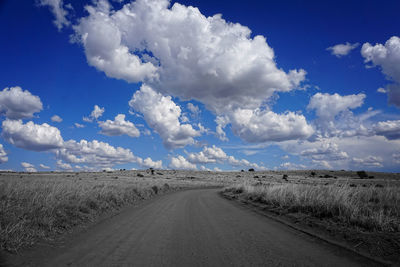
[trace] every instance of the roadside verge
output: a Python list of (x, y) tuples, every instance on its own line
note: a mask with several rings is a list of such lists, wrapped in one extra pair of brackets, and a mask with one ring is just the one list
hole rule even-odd
[(398, 244), (393, 245), (393, 242), (396, 242), (396, 238), (391, 238), (386, 235), (377, 233), (361, 233), (350, 228), (340, 225), (333, 221), (328, 221), (313, 217), (303, 213), (291, 213), (286, 210), (281, 209), (249, 199), (239, 193), (228, 191), (221, 191), (220, 195), (225, 198), (234, 202), (261, 215), (301, 232), (338, 247), (346, 249), (384, 266), (400, 266), (399, 250), (397, 251)]

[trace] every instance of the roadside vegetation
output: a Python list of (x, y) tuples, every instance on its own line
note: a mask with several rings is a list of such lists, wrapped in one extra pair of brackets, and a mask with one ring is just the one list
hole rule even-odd
[(288, 213), (294, 213), (299, 212), (311, 215), (317, 218), (326, 219), (332, 219), (350, 226), (355, 226), (369, 231), (400, 232), (400, 188), (396, 186), (371, 186), (365, 187), (343, 182), (337, 182), (326, 185), (322, 184), (302, 184), (286, 183), (254, 184), (246, 183), (227, 188), (226, 191), (240, 195), (244, 198), (252, 201), (265, 204), (273, 208), (277, 208)]
[(2, 173), (0, 177), (0, 250), (14, 252), (23, 247), (29, 246), (42, 239), (51, 239), (62, 233), (67, 232), (73, 228), (95, 220), (101, 215), (115, 212), (125, 206), (134, 204), (143, 200), (168, 192), (185, 188), (218, 185), (218, 181), (197, 180), (192, 177), (188, 179), (177, 179), (159, 172), (157, 175), (148, 171), (138, 172), (131, 172), (90, 173), (55, 173), (39, 174), (17, 173)]

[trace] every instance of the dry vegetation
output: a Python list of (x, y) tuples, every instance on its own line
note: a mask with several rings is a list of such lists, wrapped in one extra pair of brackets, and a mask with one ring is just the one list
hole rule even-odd
[(400, 191), (398, 187), (394, 186), (376, 187), (377, 186), (361, 187), (356, 187), (351, 184), (338, 182), (326, 185), (300, 184), (293, 184), (289, 183), (281, 184), (275, 183), (254, 185), (248, 184), (237, 185), (226, 190), (243, 195), (244, 197), (253, 201), (263, 203), (278, 208), (285, 209), (289, 212), (299, 212), (306, 213), (318, 218), (332, 218), (346, 224), (361, 227), (367, 230), (383, 231), (388, 232), (400, 232)]
[(98, 173), (1, 173), (0, 180), (0, 250), (16, 251), (22, 247), (31, 245), (41, 239), (52, 239), (58, 234), (68, 231), (74, 227), (95, 220), (102, 214), (115, 212), (124, 206), (133, 204), (166, 192), (193, 187), (224, 185), (224, 178), (214, 177), (211, 181), (197, 174), (200, 178), (188, 175), (190, 173), (182, 172), (177, 174), (172, 171), (160, 171), (152, 175), (150, 171), (115, 171), (117, 172)]
[(333, 172), (329, 171), (293, 171), (289, 172), (254, 173), (253, 178), (225, 188), (223, 195), (254, 206), (257, 210), (277, 216), (281, 219), (308, 231), (317, 232), (332, 239), (346, 244), (353, 249), (397, 266), (400, 262), (400, 174), (392, 173), (368, 173), (367, 177), (364, 173), (340, 171)]
[[(316, 218), (330, 220), (348, 227), (356, 227), (364, 230), (398, 234), (400, 230), (400, 174), (369, 173), (368, 179), (360, 179), (355, 172), (338, 171), (333, 173), (328, 171), (252, 172), (165, 171), (148, 171), (120, 171), (96, 173), (0, 173), (0, 250), (14, 251), (33, 244), (39, 240), (46, 240), (55, 238), (60, 234), (67, 232), (74, 228), (98, 220), (99, 216), (117, 212), (122, 208), (170, 191), (196, 187), (217, 186), (226, 187), (226, 193), (233, 194), (237, 198), (243, 198), (253, 202), (262, 203), (268, 207), (289, 213), (304, 213)], [(285, 173), (288, 179), (282, 179)]]

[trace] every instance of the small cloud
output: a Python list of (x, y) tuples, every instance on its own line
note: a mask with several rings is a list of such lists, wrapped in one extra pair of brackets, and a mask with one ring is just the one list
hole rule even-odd
[(219, 172), (223, 171), (219, 168), (217, 167), (216, 167), (214, 167), (214, 171)]
[(105, 111), (105, 108), (101, 108), (97, 105), (95, 105), (93, 110), (90, 115), (86, 117), (86, 116), (82, 118), (83, 121), (88, 122), (93, 122), (93, 120), (96, 120), (102, 116)]
[(381, 87), (377, 89), (377, 92), (381, 93), (385, 93), (383, 94), (387, 93), (387, 90)]
[(118, 136), (126, 134), (127, 135), (131, 137), (137, 137), (141, 136), (139, 131), (132, 122), (128, 121), (125, 120), (125, 115), (123, 114), (119, 114), (115, 117), (114, 121), (108, 120), (104, 121), (100, 121), (98, 122), (99, 126), (102, 130), (100, 132), (101, 134), (109, 136)]
[(329, 47), (325, 50), (331, 51), (331, 54), (334, 55), (339, 58), (343, 56), (344, 56), (348, 55), (351, 51), (352, 50), (359, 46), (359, 43), (356, 43), (352, 44), (348, 42), (345, 43), (347, 44), (338, 44), (331, 47)]
[(27, 90), (24, 91), (21, 87), (17, 86), (16, 87), (4, 88), (0, 93), (0, 114), (5, 116), (8, 119), (14, 120), (32, 118), (34, 113), (40, 112), (43, 108), (42, 102), (38, 96), (33, 95)]
[(37, 172), (37, 171), (34, 165), (26, 162), (21, 162), (21, 165), (24, 169), (24, 171), (29, 172)]
[(84, 128), (85, 126), (85, 125), (77, 123), (74, 123), (75, 127), (78, 128)]
[(60, 116), (56, 115), (53, 115), (51, 118), (52, 121), (55, 122), (59, 122), (59, 123), (63, 121), (63, 120)]
[(256, 150), (244, 150), (240, 152), (242, 152), (242, 153), (248, 156), (256, 154), (260, 151)]
[(201, 112), (199, 107), (198, 106), (191, 103), (189, 103), (188, 102), (187, 107), (191, 112), (191, 114), (194, 118), (198, 118), (200, 113)]
[(50, 167), (43, 164), (39, 164), (40, 168), (45, 169), (50, 169)]
[[(70, 21), (66, 18), (68, 14), (68, 12), (63, 6), (63, 0), (41, 0), (38, 2), (40, 6), (48, 6), (55, 17), (54, 23), (58, 30), (61, 31), (61, 30), (64, 26), (68, 26), (70, 25)], [(65, 5), (66, 8), (71, 10), (73, 9), (71, 4), (69, 4)]]

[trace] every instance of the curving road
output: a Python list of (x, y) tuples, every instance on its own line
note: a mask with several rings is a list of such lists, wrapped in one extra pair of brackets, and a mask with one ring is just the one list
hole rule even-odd
[(373, 264), (365, 259), (346, 251), (322, 242), (248, 210), (237, 204), (220, 197), (217, 189), (198, 189), (178, 192), (159, 197), (137, 207), (128, 208), (118, 215), (103, 221), (84, 232), (75, 236), (62, 247), (57, 249), (47, 250), (40, 255), (33, 258), (26, 257), (23, 265), (52, 266), (372, 266)]

